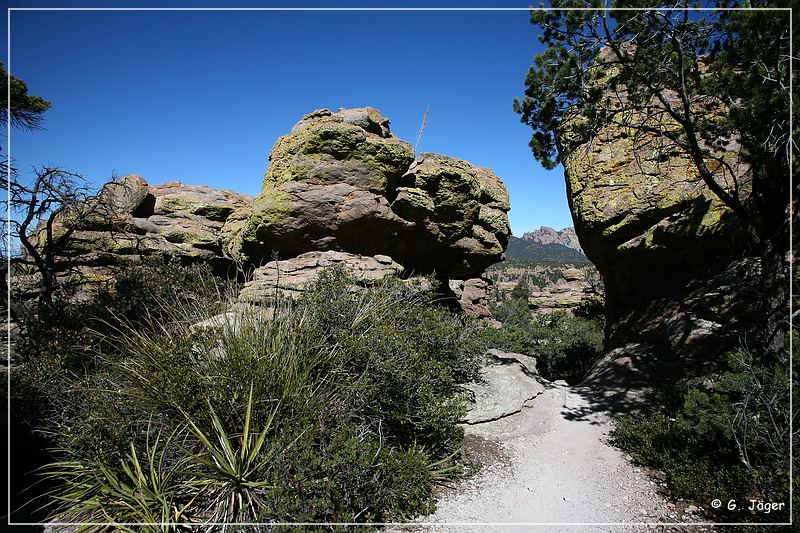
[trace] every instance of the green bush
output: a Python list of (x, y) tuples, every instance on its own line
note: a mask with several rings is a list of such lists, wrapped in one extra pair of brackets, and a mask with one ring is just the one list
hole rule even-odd
[(604, 335), (602, 319), (595, 315), (585, 316), (574, 316), (565, 312), (538, 314), (531, 313), (525, 299), (517, 298), (499, 304), (493, 307), (492, 312), (494, 317), (503, 323), (502, 329), (488, 332), (490, 345), (504, 350), (533, 355), (537, 360), (539, 372), (545, 378), (551, 380), (565, 380), (570, 383), (577, 383), (586, 375), (602, 352)]
[(34, 426), (59, 422), (52, 417), (71, 408), (73, 391), (70, 384), (76, 375), (93, 374), (98, 354), (110, 357), (110, 345), (104, 343), (107, 337), (112, 338), (122, 323), (133, 331), (148, 327), (162, 320), (166, 302), (182, 302), (197, 313), (214, 312), (220, 309), (224, 291), (232, 290), (232, 286), (217, 283), (207, 265), (181, 266), (177, 260), (166, 258), (153, 258), (142, 263), (120, 269), (108, 283), (85, 288), (82, 294), (55, 292), (51, 304), (39, 305), (33, 299), (18, 306), (17, 311), (22, 327), (22, 334), (16, 337), (13, 351), (12, 406), (16, 418)]
[[(784, 365), (757, 363), (745, 349), (729, 355), (726, 369), (701, 387), (687, 383), (677, 405), (671, 412), (668, 404), (665, 410), (622, 417), (616, 421), (613, 443), (632, 454), (638, 462), (664, 471), (668, 476), (668, 482), (674, 496), (700, 502), (705, 506), (716, 497), (722, 501), (737, 500), (741, 506), (750, 498), (789, 503), (789, 383)], [(755, 521), (782, 521), (780, 513), (750, 517)], [(737, 521), (744, 519), (739, 511), (729, 516)]]
[[(94, 372), (69, 383), (76, 407), (62, 413), (57, 433), (67, 469), (55, 464), (50, 476), (61, 484), (54, 494), (53, 515), (61, 520), (123, 521), (140, 515), (141, 500), (118, 506), (144, 490), (170, 520), (289, 522), (381, 521), (404, 518), (432, 510), (433, 485), (459, 474), (455, 461), (464, 436), (456, 423), (465, 414), (466, 400), (458, 384), (475, 377), (484, 345), (473, 326), (434, 303), (432, 294), (400, 280), (386, 280), (369, 287), (357, 287), (342, 271), (334, 270), (323, 273), (297, 301), (275, 298), (259, 307), (231, 307), (230, 313), (210, 319), (216, 306), (198, 306), (187, 298), (161, 302), (158, 320), (124, 324), (97, 334), (100, 351)], [(137, 467), (145, 478), (169, 481), (141, 489)], [(111, 502), (103, 499), (112, 485), (116, 487)]]

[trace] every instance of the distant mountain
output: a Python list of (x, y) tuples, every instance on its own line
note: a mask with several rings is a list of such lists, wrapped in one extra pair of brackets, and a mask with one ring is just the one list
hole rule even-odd
[(521, 238), (510, 236), (507, 251), (507, 258), (535, 262), (570, 262), (577, 263), (588, 262), (588, 259), (580, 252), (574, 249), (558, 243), (541, 243), (531, 239)]
[(521, 239), (527, 241), (533, 242), (545, 245), (558, 244), (577, 251), (583, 255), (578, 238), (573, 227), (565, 228), (559, 231), (546, 226), (541, 226), (540, 228), (531, 232), (527, 232), (522, 235)]

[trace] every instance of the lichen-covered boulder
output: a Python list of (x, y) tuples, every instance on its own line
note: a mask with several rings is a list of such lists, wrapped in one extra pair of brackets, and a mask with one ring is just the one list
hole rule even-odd
[(371, 107), (334, 112), (319, 110), (305, 116), (289, 133), (278, 140), (272, 150), (261, 193), (256, 199), (248, 221), (231, 232), (233, 243), (231, 252), (243, 259), (258, 260), (270, 257), (273, 252), (279, 252), (283, 258), (314, 250), (339, 250), (370, 255), (384, 251), (380, 243), (410, 225), (392, 212), (387, 198), (414, 159), (412, 146), (389, 133), (388, 121)]
[(386, 254), (395, 258), (408, 268), (421, 273), (436, 272), (444, 277), (466, 278), (479, 276), (486, 267), (502, 259), (509, 235), (507, 212), (510, 207), (506, 187), (491, 171), (454, 158), (435, 154), (424, 154), (416, 159), (410, 144), (393, 136), (389, 129), (389, 121), (372, 107), (337, 111), (319, 110), (305, 116), (289, 133), (278, 140), (271, 153), (261, 192), (249, 212), (235, 213), (223, 231), (228, 252), (239, 259), (259, 263), (277, 253), (284, 258), (315, 250), (333, 250), (364, 255)]
[(86, 213), (76, 222), (73, 215), (67, 215), (61, 220), (57, 231), (64, 232), (69, 226), (71, 233), (64, 255), (72, 258), (70, 266), (82, 265), (105, 266), (138, 260), (141, 256), (164, 255), (178, 258), (185, 262), (210, 261), (215, 267), (230, 264), (230, 259), (224, 255), (221, 236), (223, 226), (232, 212), (246, 210), (252, 202), (252, 197), (231, 191), (217, 190), (210, 187), (185, 185), (178, 181), (150, 186), (140, 175), (128, 175), (106, 184), (97, 196), (78, 208)]
[[(704, 183), (691, 157), (677, 148), (668, 138), (623, 124), (647, 123), (652, 128), (675, 133), (677, 126), (655, 101), (650, 109), (633, 110), (626, 103), (625, 88), (606, 91), (611, 121), (587, 137), (578, 121), (566, 122), (556, 134), (563, 155), (568, 198), (580, 243), (585, 253), (602, 274), (606, 293), (608, 328), (612, 344), (624, 342), (636, 336), (634, 332), (620, 329), (620, 324), (632, 313), (659, 298), (679, 299), (688, 283), (706, 279), (743, 253), (745, 240), (737, 217)], [(746, 164), (740, 160), (737, 145), (730, 143), (718, 152), (719, 160), (714, 169), (719, 185), (746, 202), (751, 187)], [(719, 109), (712, 103), (698, 111), (711, 121)]]
[(406, 220), (413, 222), (413, 227), (399, 244), (395, 256), (405, 263), (427, 272), (436, 270), (455, 278), (477, 277), (490, 265), (502, 260), (510, 233), (507, 213), (510, 208), (508, 192), (501, 180), (491, 171), (445, 155), (424, 153), (420, 156), (401, 179), (396, 196), (391, 205), (393, 211)]

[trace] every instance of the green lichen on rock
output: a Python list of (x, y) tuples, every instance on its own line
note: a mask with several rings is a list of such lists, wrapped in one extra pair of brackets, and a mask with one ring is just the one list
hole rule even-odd
[(280, 188), (272, 187), (264, 189), (254, 202), (252, 209), (235, 214), (226, 223), (223, 229), (224, 247), (227, 253), (238, 260), (255, 260), (254, 254), (263, 254), (266, 258), (273, 249), (270, 242), (271, 237), (286, 233), (291, 223), (292, 207), (292, 196)]
[(244, 208), (236, 209), (229, 215), (220, 231), (220, 239), (223, 251), (227, 256), (237, 261), (242, 262), (247, 261), (247, 257), (242, 253), (242, 243), (243, 235), (249, 224), (250, 218), (252, 214), (252, 205)]
[(506, 212), (511, 208), (508, 190), (500, 179), (491, 170), (484, 168), (478, 168), (477, 171), (481, 193), (481, 202), (489, 207)]
[(425, 192), (431, 199), (436, 208), (432, 217), (447, 238), (456, 238), (470, 233), (471, 226), (477, 221), (480, 209), (481, 185), (475, 167), (466, 162), (438, 154), (426, 154), (421, 155), (419, 162), (411, 171), (415, 187)]
[(183, 211), (187, 212), (191, 212), (191, 210), (198, 207), (198, 204), (187, 199), (178, 197), (167, 197), (160, 200), (159, 213), (166, 214), (175, 214)]
[(286, 227), (288, 219), (292, 212), (292, 196), (285, 191), (279, 188), (265, 188), (259, 196), (255, 200), (250, 220), (250, 225), (256, 225), (262, 230), (270, 232), (279, 232)]
[[(667, 323), (667, 314), (652, 313), (652, 323), (631, 325), (634, 316), (649, 305), (660, 308), (667, 302), (678, 307), (687, 287), (701, 284), (726, 263), (745, 254), (742, 228), (734, 214), (704, 182), (692, 157), (669, 138), (635, 127), (640, 124), (653, 127), (652, 131), (674, 133), (681, 130), (667, 113), (631, 106), (629, 102), (619, 101), (609, 92), (618, 107), (609, 108), (609, 121), (586, 135), (571, 135), (571, 128), (581, 129), (581, 124), (563, 123), (557, 133), (570, 207), (583, 250), (602, 275), (606, 293), (609, 339), (613, 343), (637, 339), (636, 332), (653, 328), (659, 320)], [(710, 169), (720, 187), (729, 188), (736, 182), (740, 201), (747, 205), (751, 192), (750, 170), (735, 146), (728, 146), (709, 157)], [(714, 109), (703, 118), (723, 117), (725, 113), (718, 105), (702, 100)]]
[(200, 230), (196, 228), (190, 230), (181, 228), (171, 228), (161, 233), (165, 240), (171, 243), (182, 244), (188, 244), (196, 247), (203, 248), (215, 247), (219, 241), (218, 237), (211, 232)]
[(392, 204), (392, 210), (406, 220), (419, 221), (431, 216), (434, 212), (436, 207), (432, 199), (426, 192), (419, 188), (405, 187), (397, 187), (397, 196)]
[(481, 205), (479, 211), (478, 220), (485, 228), (496, 234), (501, 234), (510, 235), (510, 228), (507, 215), (502, 210)]
[[(270, 164), (264, 176), (264, 188), (278, 186), (288, 182), (299, 181), (322, 183), (356, 181), (367, 189), (383, 193), (408, 167), (414, 159), (413, 150), (409, 144), (390, 136), (383, 136), (367, 130), (357, 121), (346, 122), (346, 115), (328, 113), (308, 114), (289, 134), (281, 137), (276, 143), (270, 155)], [(349, 173), (338, 164), (341, 162), (361, 163), (349, 168), (357, 170)], [(365, 116), (380, 115), (375, 109), (366, 108), (361, 110), (345, 110), (350, 111), (362, 111)], [(376, 122), (376, 116), (360, 121), (367, 126)]]

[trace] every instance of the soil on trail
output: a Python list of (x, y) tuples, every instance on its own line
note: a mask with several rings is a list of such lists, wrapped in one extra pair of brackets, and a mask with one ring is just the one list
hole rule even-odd
[[(509, 409), (507, 414), (498, 415), (497, 405), (492, 406), (490, 419), (465, 425), (465, 448), (468, 456), (482, 463), (482, 469), (473, 477), (439, 495), (436, 513), (418, 519), (416, 523), (390, 529), (394, 531), (421, 532), (530, 532), (592, 531), (603, 532), (650, 531), (713, 531), (710, 526), (647, 526), (642, 523), (679, 523), (704, 521), (700, 516), (676, 513), (675, 507), (663, 495), (660, 485), (634, 464), (626, 454), (608, 443), (613, 421), (610, 416), (596, 401), (596, 391), (584, 388), (553, 385), (529, 375), (531, 383), (538, 382), (519, 410)], [(502, 386), (509, 386), (507, 378)]]

